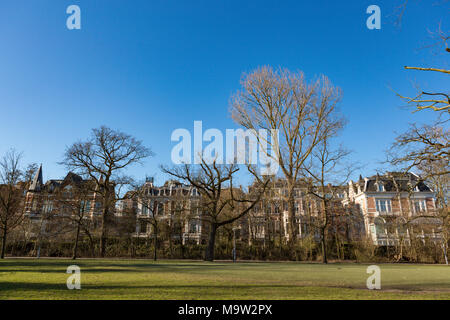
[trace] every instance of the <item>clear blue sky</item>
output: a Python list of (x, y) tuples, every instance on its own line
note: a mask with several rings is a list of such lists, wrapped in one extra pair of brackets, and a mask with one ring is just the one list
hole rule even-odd
[[(416, 81), (428, 89), (449, 89), (450, 82), (442, 76), (402, 70), (404, 65), (445, 65), (444, 56), (420, 48), (430, 40), (427, 29), (434, 30), (440, 21), (448, 20), (448, 6), (432, 6), (431, 1), (412, 1), (405, 14), (401, 28), (394, 26), (394, 8), (401, 0), (303, 1), (245, 1), (225, 0), (191, 1), (59, 0), (47, 1), (1, 0), (0, 5), (0, 118), (0, 155), (11, 147), (24, 152), (26, 162), (44, 163), (44, 179), (63, 177), (66, 170), (58, 164), (66, 146), (89, 135), (91, 128), (106, 125), (134, 135), (157, 153), (141, 167), (136, 167), (129, 171), (137, 178), (155, 174), (159, 184), (164, 180), (157, 165), (170, 163), (170, 151), (175, 144), (170, 141), (171, 132), (177, 128), (193, 129), (193, 120), (203, 120), (203, 128), (236, 128), (228, 113), (229, 96), (238, 89), (241, 73), (263, 65), (303, 70), (308, 78), (324, 73), (343, 90), (344, 96), (341, 107), (349, 122), (341, 138), (348, 148), (354, 150), (353, 158), (364, 164), (362, 175), (373, 174), (397, 132), (404, 132), (409, 122), (432, 120), (432, 112), (410, 113), (389, 87), (406, 94), (414, 94), (412, 82)], [(382, 13), (382, 30), (367, 30), (365, 9), (372, 4), (380, 5)], [(66, 7), (72, 4), (80, 5), (82, 30), (66, 29)]]

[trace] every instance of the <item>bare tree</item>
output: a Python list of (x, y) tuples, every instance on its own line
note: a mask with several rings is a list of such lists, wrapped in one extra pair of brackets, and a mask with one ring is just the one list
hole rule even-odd
[(263, 188), (255, 195), (247, 195), (233, 185), (233, 179), (236, 172), (240, 170), (236, 164), (224, 165), (218, 165), (214, 159), (212, 163), (206, 162), (202, 157), (200, 165), (191, 165), (185, 164), (171, 169), (162, 167), (163, 172), (192, 185), (199, 193), (201, 197), (200, 204), (202, 211), (203, 219), (209, 226), (209, 239), (205, 254), (205, 261), (213, 261), (216, 237), (218, 228), (232, 223), (247, 214), (260, 200), (268, 181), (262, 182)]
[(407, 132), (398, 136), (395, 141), (387, 152), (388, 162), (395, 166), (401, 166), (404, 173), (415, 167), (419, 167), (423, 168), (425, 164), (430, 165), (434, 163), (440, 163), (441, 165), (434, 168), (438, 170), (426, 170), (427, 176), (423, 177), (425, 180), (433, 175), (446, 175), (450, 173), (449, 169), (450, 153), (450, 130), (437, 124), (432, 126), (426, 125), (419, 127), (413, 123)]
[(163, 203), (156, 200), (149, 194), (149, 187), (145, 184), (135, 186), (131, 196), (141, 207), (142, 213), (145, 217), (145, 222), (148, 222), (152, 227), (153, 238), (154, 242), (153, 253), (153, 258), (155, 262), (157, 258), (158, 235), (160, 231), (160, 217), (158, 217), (158, 210)]
[[(198, 213), (201, 209), (198, 205), (199, 198), (193, 199), (192, 195), (184, 190), (181, 190), (171, 197), (169, 215), (168, 223), (166, 225), (166, 231), (169, 243), (170, 254), (172, 255), (173, 251), (172, 242), (173, 244), (173, 236), (178, 236), (182, 256), (184, 256), (184, 249), (185, 251), (184, 243), (186, 239), (183, 239), (185, 229), (192, 220), (198, 221), (199, 217)], [(188, 231), (187, 236), (188, 243), (190, 234)], [(200, 243), (201, 239), (198, 240)]]
[[(421, 89), (420, 86), (416, 86), (417, 93), (413, 96), (407, 96), (396, 93), (401, 98), (410, 106), (414, 107), (414, 112), (425, 110), (431, 110), (437, 112), (439, 120), (435, 123), (431, 125), (424, 125), (419, 127), (413, 123), (407, 132), (398, 136), (388, 152), (388, 160), (392, 165), (402, 166), (405, 172), (415, 168), (420, 170), (424, 180), (437, 182), (438, 189), (441, 181), (450, 174), (449, 167), (450, 132), (445, 125), (448, 121), (448, 116), (450, 113), (450, 94), (446, 89), (426, 90)], [(442, 30), (442, 25), (440, 22), (436, 32), (429, 32), (433, 43), (427, 48), (438, 48), (440, 53), (445, 54), (450, 53), (448, 31)], [(448, 261), (447, 255), (448, 237), (448, 207), (442, 201), (437, 213), (442, 222), (444, 242), (443, 248), (446, 261)], [(450, 75), (450, 70), (444, 67), (424, 66), (405, 66), (405, 70), (410, 70), (440, 74), (444, 77)], [(401, 5), (398, 20), (400, 22), (408, 6), (408, 0), (403, 0)], [(437, 3), (444, 7), (444, 13), (450, 1), (444, 0)], [(438, 191), (437, 196), (438, 202), (443, 200), (442, 195)]]
[[(319, 200), (320, 204), (317, 209), (318, 215), (312, 222), (315, 228), (319, 230), (320, 234), (322, 250), (322, 259), (323, 263), (328, 263), (326, 236), (327, 230), (333, 218), (337, 218), (340, 210), (336, 210), (335, 206), (341, 207), (342, 203), (337, 194), (355, 169), (355, 165), (345, 165), (344, 161), (350, 152), (341, 145), (336, 148), (332, 148), (331, 143), (332, 136), (328, 136), (322, 141), (312, 153), (312, 156), (304, 166), (305, 176), (308, 176), (310, 183), (309, 182), (308, 192), (314, 198)], [(342, 178), (338, 183), (338, 177)], [(330, 184), (334, 181), (334, 185)]]
[(450, 187), (450, 173), (443, 174), (441, 173), (448, 170), (448, 159), (445, 160), (425, 162), (418, 166), (419, 169), (422, 176), (426, 177), (428, 183), (436, 194), (436, 211), (434, 214), (440, 221), (440, 231), (439, 233), (442, 239), (442, 248), (446, 264), (449, 265), (448, 252), (448, 244), (450, 240), (450, 220), (449, 199), (448, 199)]
[(119, 184), (129, 181), (128, 177), (122, 175), (124, 169), (137, 163), (141, 163), (144, 159), (152, 155), (151, 151), (142, 144), (142, 142), (125, 133), (102, 126), (102, 127), (92, 130), (91, 136), (88, 140), (75, 143), (66, 149), (62, 163), (69, 169), (83, 176), (89, 177), (95, 181), (96, 191), (102, 198), (102, 215), (100, 245), (100, 254), (103, 258), (105, 254), (107, 234), (107, 222), (115, 207), (117, 193), (116, 188)]
[[(405, 96), (400, 94), (396, 94), (411, 106), (415, 107), (415, 111), (426, 110), (432, 110), (440, 112), (450, 113), (450, 94), (447, 90), (426, 91), (422, 90), (419, 86), (416, 87), (417, 93), (413, 96)], [(429, 32), (432, 39), (433, 39), (433, 43), (426, 47), (437, 47), (445, 53), (450, 53), (450, 49), (448, 46), (448, 41), (450, 38), (447, 31), (442, 30), (442, 24), (440, 23), (436, 32)], [(440, 74), (446, 75), (450, 74), (450, 70), (442, 67), (420, 66), (404, 66), (404, 69), (409, 70), (433, 72)], [(409, 4), (409, 0), (403, 0), (401, 4), (398, 7), (398, 16), (396, 24), (400, 25), (406, 10)], [(444, 12), (450, 2), (445, 0), (438, 3), (444, 7), (443, 13)]]
[(3, 157), (0, 161), (0, 228), (2, 240), (1, 254), (0, 258), (3, 259), (5, 255), (7, 238), (9, 232), (18, 226), (22, 222), (24, 215), (24, 199), (23, 195), (31, 179), (27, 181), (22, 180), (23, 178), (32, 177), (25, 173), (30, 172), (30, 168), (24, 172), (21, 169), (20, 164), (22, 155), (11, 148)]
[(18, 185), (22, 173), (21, 172), (19, 166), (21, 155), (12, 150), (11, 149), (3, 158), (0, 162), (0, 227), (2, 231), (2, 246), (0, 259), (3, 259), (5, 255), (7, 236), (8, 232), (20, 223), (23, 217), (22, 202), (20, 191)]
[[(297, 237), (298, 231), (295, 220), (294, 186), (301, 173), (301, 168), (316, 147), (325, 137), (325, 133), (338, 129), (343, 125), (336, 115), (336, 107), (341, 97), (341, 91), (332, 85), (328, 78), (323, 76), (312, 82), (307, 82), (302, 72), (292, 72), (286, 69), (274, 70), (270, 67), (261, 67), (248, 74), (244, 74), (241, 81), (242, 90), (237, 92), (231, 99), (231, 115), (235, 122), (247, 129), (254, 130), (264, 129), (269, 130), (279, 130), (279, 142), (275, 139), (268, 141), (258, 134), (258, 143), (267, 144), (271, 147), (262, 150), (272, 150), (271, 154), (265, 152), (268, 157), (277, 161), (287, 182), (287, 198), (289, 222), (288, 227), (289, 243), (293, 244)], [(338, 121), (330, 121), (331, 116)]]
[[(60, 218), (63, 222), (67, 223), (70, 229), (74, 229), (75, 233), (73, 248), (72, 259), (75, 260), (78, 255), (78, 249), (80, 237), (82, 236), (81, 232), (85, 233), (92, 241), (91, 230), (91, 218), (90, 213), (93, 208), (95, 202), (93, 198), (93, 187), (89, 185), (92, 181), (85, 181), (73, 181), (70, 185), (70, 193), (64, 188), (67, 186), (61, 186), (57, 192), (54, 198), (61, 208), (60, 213), (62, 214)], [(92, 248), (92, 242), (91, 244), (91, 250)]]
[(40, 257), (42, 244), (65, 234), (70, 231), (70, 227), (63, 218), (65, 207), (63, 206), (59, 207), (55, 197), (55, 191), (50, 187), (41, 191), (39, 199), (40, 210), (39, 218), (32, 223), (31, 227), (36, 238), (33, 251), (39, 259)]

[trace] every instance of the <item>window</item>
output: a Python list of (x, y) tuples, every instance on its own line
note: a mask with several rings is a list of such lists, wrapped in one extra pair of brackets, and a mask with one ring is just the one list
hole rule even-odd
[(143, 233), (147, 233), (148, 231), (148, 225), (146, 221), (140, 221), (140, 232)]
[(376, 202), (376, 210), (379, 212), (390, 212), (392, 211), (391, 206), (391, 200), (385, 199), (377, 199)]
[[(375, 231), (377, 235), (385, 234), (386, 232), (385, 226), (385, 222), (384, 220), (380, 218), (376, 218), (374, 222), (375, 226)], [(373, 232), (373, 227), (371, 227), (371, 228)]]
[(417, 213), (421, 212), (425, 212), (426, 210), (426, 201), (424, 200), (415, 200), (414, 203), (415, 212)]
[(386, 191), (384, 189), (384, 188), (383, 184), (379, 183), (377, 183), (377, 191), (380, 192)]
[(189, 233), (197, 233), (197, 224), (194, 220), (194, 222), (190, 222), (189, 227)]
[(43, 212), (47, 214), (52, 212), (53, 208), (53, 204), (52, 201), (46, 200), (45, 199), (43, 206)]
[(148, 215), (148, 207), (144, 205), (142, 207), (142, 215)]
[(89, 200), (85, 201), (83, 201), (85, 200), (81, 201), (80, 209), (80, 213), (82, 214), (84, 213), (88, 213), (90, 210), (90, 205), (91, 205)]
[(158, 203), (157, 208), (157, 214), (159, 215), (163, 215), (164, 213), (164, 207), (162, 203)]
[(34, 200), (32, 202), (32, 209), (33, 211), (37, 211), (37, 202), (38, 201)]

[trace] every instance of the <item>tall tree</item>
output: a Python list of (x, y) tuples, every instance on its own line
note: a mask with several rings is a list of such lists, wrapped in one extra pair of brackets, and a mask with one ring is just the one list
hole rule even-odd
[[(408, 130), (404, 133), (399, 135), (389, 151), (388, 156), (388, 161), (395, 165), (401, 165), (405, 171), (422, 166), (425, 163), (429, 163), (437, 161), (447, 163), (438, 171), (434, 170), (433, 175), (447, 175), (449, 172), (450, 131), (447, 125), (449, 120), (450, 110), (450, 93), (444, 88), (440, 89), (428, 90), (422, 89), (418, 86), (416, 95), (411, 96), (407, 96), (400, 94), (396, 94), (411, 107), (414, 112), (430, 110), (434, 112), (437, 116), (438, 120), (431, 124), (419, 125), (415, 124), (411, 124)], [(434, 43), (430, 47), (438, 47), (440, 52), (447, 56), (450, 52), (447, 42), (449, 38), (448, 33), (442, 30), (441, 24), (439, 24), (438, 31), (431, 33)], [(423, 72), (430, 72), (442, 75), (443, 84), (450, 73), (450, 70), (442, 67), (422, 66), (405, 66), (405, 70), (413, 70)], [(400, 11), (398, 19), (398, 23), (402, 20), (408, 6), (411, 5), (411, 1), (403, 0), (399, 7)], [(449, 1), (444, 1), (440, 3), (444, 8), (448, 7)]]
[(113, 213), (118, 196), (116, 187), (123, 183), (129, 182), (129, 178), (123, 174), (124, 170), (134, 164), (141, 163), (146, 158), (152, 155), (152, 152), (138, 140), (128, 134), (104, 126), (92, 130), (91, 136), (88, 140), (75, 143), (66, 149), (62, 163), (69, 169), (83, 176), (87, 176), (94, 180), (96, 188), (96, 192), (101, 195), (102, 201), (102, 214), (100, 244), (100, 256), (104, 257), (105, 253), (107, 236), (107, 226), (108, 220)]
[(236, 123), (248, 129), (255, 130), (263, 129), (270, 130), (279, 130), (279, 142), (275, 139), (268, 141), (261, 135), (257, 135), (259, 144), (268, 144), (269, 148), (262, 148), (262, 150), (272, 150), (271, 154), (266, 152), (268, 157), (278, 162), (280, 168), (287, 182), (287, 198), (289, 222), (288, 227), (289, 243), (293, 244), (297, 238), (298, 230), (295, 214), (294, 187), (301, 174), (301, 170), (305, 162), (319, 143), (324, 139), (328, 132), (339, 129), (342, 125), (341, 120), (335, 115), (337, 112), (336, 107), (341, 98), (341, 90), (333, 85), (324, 75), (311, 82), (306, 82), (303, 72), (292, 72), (286, 69), (274, 70), (270, 67), (261, 67), (248, 74), (244, 74), (241, 81), (242, 89), (231, 98), (231, 115)]
[[(333, 149), (330, 142), (332, 137), (328, 137), (321, 142), (313, 152), (309, 163), (305, 163), (304, 169), (309, 181), (308, 192), (315, 199), (319, 200), (319, 204), (317, 210), (317, 216), (312, 221), (314, 229), (318, 230), (320, 234), (322, 253), (322, 263), (328, 263), (327, 240), (327, 231), (332, 219), (336, 219), (341, 212), (335, 208), (336, 205), (340, 206), (341, 202), (337, 194), (348, 179), (355, 168), (354, 165), (346, 166), (344, 161), (350, 152), (341, 146)], [(338, 177), (342, 178), (338, 183)], [(334, 182), (333, 186), (330, 182)]]
[[(388, 152), (388, 161), (395, 166), (400, 166), (405, 172), (414, 168), (420, 170), (422, 178), (434, 185), (437, 198), (437, 215), (441, 221), (443, 242), (443, 249), (446, 262), (448, 263), (449, 219), (448, 206), (444, 195), (448, 189), (444, 191), (442, 182), (448, 181), (450, 160), (450, 132), (448, 125), (450, 110), (450, 94), (446, 88), (426, 89), (417, 86), (417, 91), (414, 95), (408, 96), (396, 94), (412, 108), (414, 112), (434, 111), (439, 119), (430, 125), (421, 125), (411, 124), (408, 131), (398, 136)], [(448, 57), (450, 50), (448, 43), (449, 37), (448, 32), (442, 29), (442, 25), (440, 22), (436, 32), (429, 32), (433, 43), (427, 47), (438, 48), (438, 52)], [(416, 71), (423, 75), (430, 73), (441, 75), (444, 84), (450, 72), (449, 68), (426, 65), (424, 66), (404, 66), (406, 70)], [(402, 0), (398, 22), (401, 21), (411, 1), (407, 0)], [(450, 2), (446, 0), (436, 4), (443, 6), (443, 12), (447, 12)]]
[(0, 257), (1, 259), (5, 258), (7, 237), (9, 232), (19, 225), (22, 221), (24, 216), (24, 199), (23, 195), (28, 184), (22, 180), (24, 173), (21, 169), (20, 164), (22, 155), (11, 148), (3, 157), (0, 161), (0, 227), (2, 243)]
[(218, 229), (223, 226), (233, 223), (248, 213), (260, 200), (267, 185), (269, 180), (262, 181), (262, 188), (258, 190), (257, 194), (246, 194), (233, 186), (233, 179), (235, 175), (239, 170), (238, 166), (234, 164), (226, 165), (218, 165), (214, 159), (211, 164), (202, 158), (200, 165), (193, 165), (185, 164), (171, 168), (162, 167), (163, 172), (192, 185), (199, 193), (201, 197), (200, 203), (203, 219), (209, 226), (209, 238), (205, 253), (205, 261), (214, 261), (215, 243)]

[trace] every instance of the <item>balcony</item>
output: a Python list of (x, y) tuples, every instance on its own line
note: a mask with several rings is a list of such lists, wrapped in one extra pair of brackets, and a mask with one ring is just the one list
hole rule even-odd
[[(397, 234), (393, 233), (388, 234), (382, 233), (381, 234), (377, 234), (375, 235), (377, 236), (373, 237), (375, 245), (382, 246), (388, 245), (391, 246), (395, 245), (399, 245), (402, 239), (402, 237)], [(404, 237), (403, 241), (406, 243), (404, 244), (409, 244), (409, 239)]]
[(388, 211), (376, 211), (375, 213), (375, 217), (378, 216), (386, 217), (387, 216), (400, 216), (401, 214), (400, 212)]

